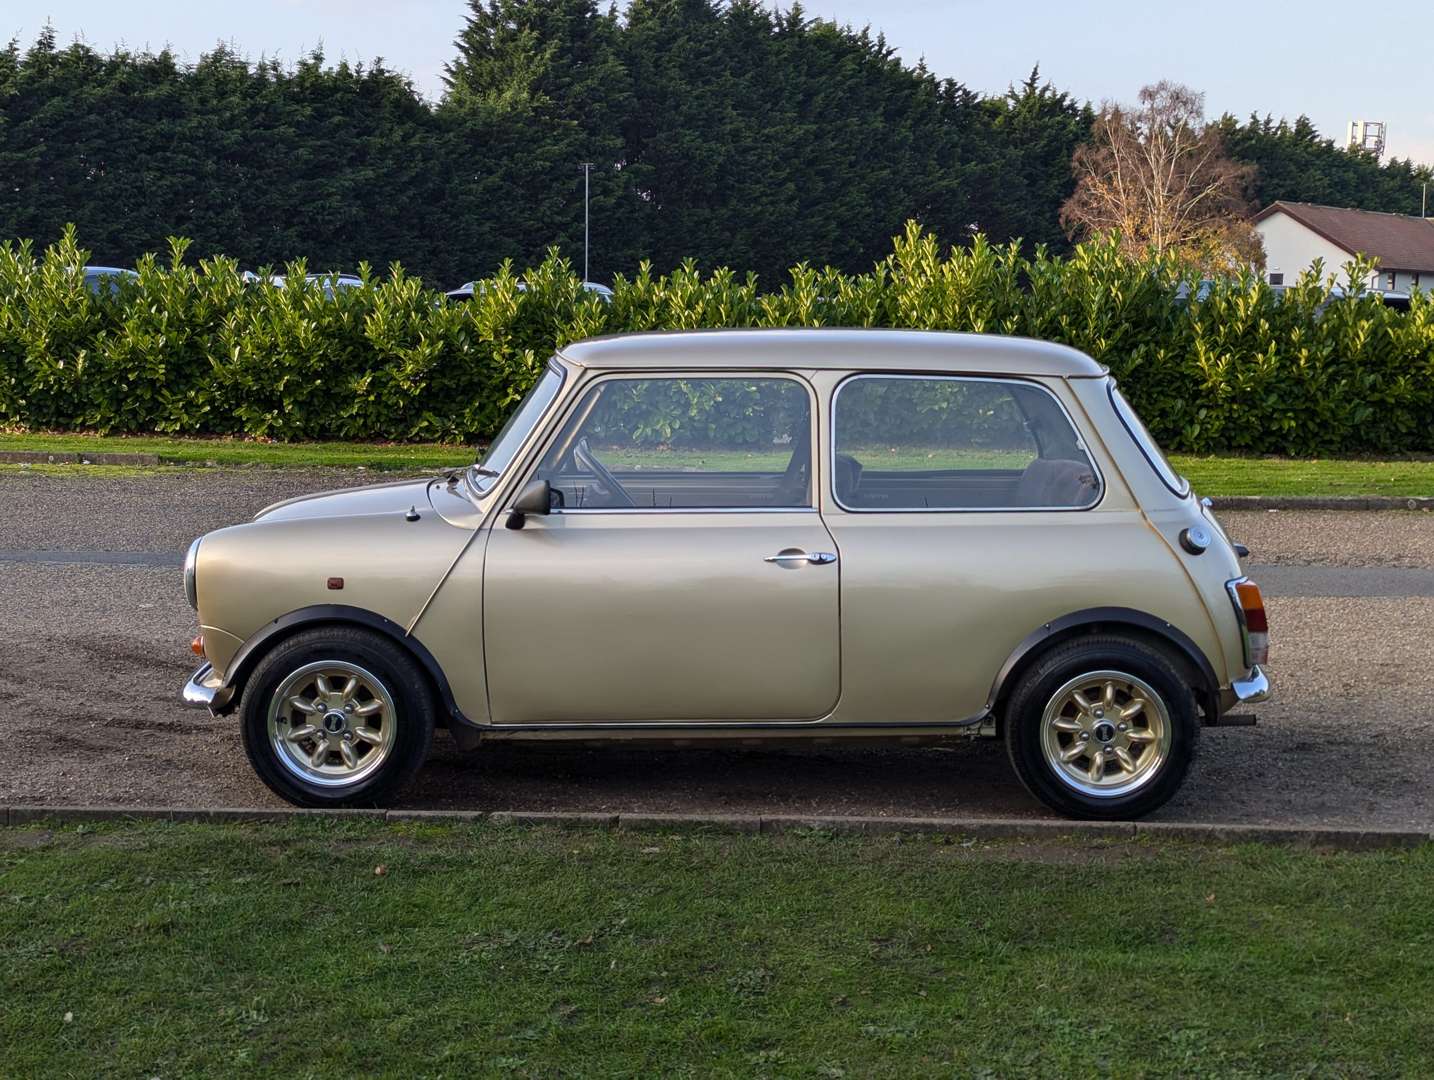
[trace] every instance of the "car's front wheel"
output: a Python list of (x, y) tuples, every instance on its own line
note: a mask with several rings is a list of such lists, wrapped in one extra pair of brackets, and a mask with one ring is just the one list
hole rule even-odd
[(383, 804), (416, 772), (428, 754), (435, 722), (433, 698), (422, 671), (408, 655), (382, 637), (357, 627), (324, 627), (300, 633), (280, 643), (260, 661), (244, 689), (241, 705), (243, 742), (252, 765), (264, 783), (284, 799), (307, 808)]
[(1179, 789), (1193, 760), (1199, 727), (1196, 702), (1188, 680), (1166, 655), (1145, 643), (1121, 637), (1098, 636), (1078, 640), (1055, 648), (1024, 673), (1008, 701), (1005, 717), (1007, 750), (1019, 779), (1036, 798), (1059, 812), (1079, 818), (1135, 819), (1163, 805)]

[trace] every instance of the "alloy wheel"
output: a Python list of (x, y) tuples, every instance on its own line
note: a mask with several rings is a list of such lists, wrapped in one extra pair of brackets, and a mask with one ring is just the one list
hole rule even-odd
[(382, 681), (369, 671), (348, 661), (328, 660), (306, 664), (286, 677), (273, 695), (268, 714), (269, 739), (278, 761), (287, 771), (306, 783), (332, 787), (356, 784), (373, 774), (389, 756), (396, 740), (397, 720), (393, 697)]

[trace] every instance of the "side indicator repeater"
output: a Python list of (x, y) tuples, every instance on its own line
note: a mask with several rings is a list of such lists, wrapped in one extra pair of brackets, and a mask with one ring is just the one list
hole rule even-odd
[(327, 580), (327, 588), (330, 590), (342, 590), (344, 587), (344, 577), (329, 577)]

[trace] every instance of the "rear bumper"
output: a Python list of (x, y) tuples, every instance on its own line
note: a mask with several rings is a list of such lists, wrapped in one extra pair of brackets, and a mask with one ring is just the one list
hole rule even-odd
[(188, 706), (207, 708), (212, 712), (221, 709), (228, 704), (233, 692), (231, 688), (225, 686), (223, 680), (214, 670), (211, 664), (205, 663), (194, 672), (182, 690), (182, 699)]
[(1268, 700), (1270, 695), (1270, 686), (1268, 678), (1257, 664), (1245, 679), (1235, 680), (1228, 689), (1222, 691), (1222, 707), (1227, 708), (1242, 704), (1253, 704)]

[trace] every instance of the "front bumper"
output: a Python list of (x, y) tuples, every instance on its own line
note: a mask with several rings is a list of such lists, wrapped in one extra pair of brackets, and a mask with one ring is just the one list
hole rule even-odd
[(1268, 678), (1259, 666), (1255, 664), (1246, 678), (1233, 681), (1230, 687), (1222, 692), (1222, 711), (1236, 705), (1260, 703), (1270, 698), (1270, 684)]
[(231, 699), (233, 691), (214, 670), (211, 664), (205, 663), (194, 672), (184, 687), (182, 693), (183, 702), (189, 706), (207, 708), (212, 712), (222, 709)]

